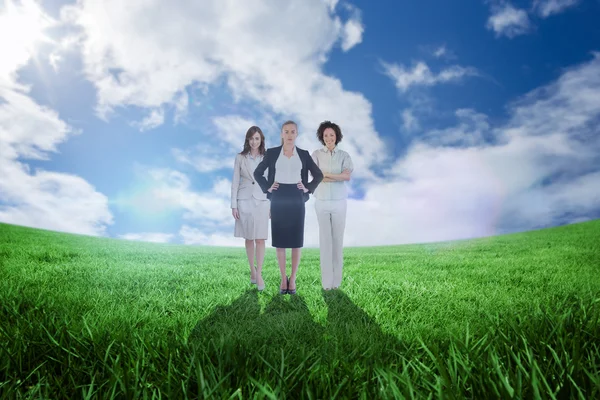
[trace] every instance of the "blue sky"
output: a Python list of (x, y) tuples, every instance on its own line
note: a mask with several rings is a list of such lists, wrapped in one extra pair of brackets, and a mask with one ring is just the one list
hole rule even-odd
[[(73, 233), (158, 242), (243, 246), (243, 240), (234, 238), (229, 198), (234, 155), (241, 150), (245, 131), (255, 123), (265, 131), (268, 146), (278, 145), (279, 125), (289, 118), (299, 122), (299, 147), (316, 150), (315, 128), (326, 118), (338, 123), (346, 136), (340, 146), (351, 154), (356, 168), (351, 181), (345, 244), (353, 246), (426, 242), (496, 235), (600, 218), (600, 28), (597, 23), (599, 0), (465, 1), (460, 4), (444, 1), (421, 2), (316, 0), (186, 1), (174, 2), (133, 0), (125, 2), (0, 0), (0, 221)], [(319, 243), (312, 199), (307, 203), (306, 244), (311, 248)]]

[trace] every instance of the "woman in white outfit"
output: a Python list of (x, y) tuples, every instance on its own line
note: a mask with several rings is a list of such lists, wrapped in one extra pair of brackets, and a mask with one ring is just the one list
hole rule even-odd
[(317, 131), (317, 137), (324, 147), (313, 152), (312, 157), (323, 173), (324, 179), (315, 191), (315, 207), (319, 226), (320, 260), (322, 279), (322, 286), (324, 290), (336, 289), (341, 285), (343, 266), (343, 239), (346, 219), (347, 201), (347, 190), (345, 182), (350, 180), (353, 169), (352, 161), (348, 153), (338, 148), (338, 144), (343, 137), (340, 127), (336, 124), (329, 121), (323, 121)]
[[(265, 151), (264, 134), (258, 126), (252, 126), (247, 131), (242, 152), (236, 155), (234, 166), (231, 190), (231, 202), (232, 214), (235, 220), (234, 236), (244, 238), (247, 256), (250, 268), (250, 279), (252, 284), (256, 284), (259, 291), (263, 290), (265, 285), (262, 276), (262, 269), (265, 252), (265, 241), (268, 237), (269, 208), (270, 203), (260, 187), (256, 182), (254, 176), (254, 171), (263, 158)], [(256, 257), (256, 263), (253, 262)]]

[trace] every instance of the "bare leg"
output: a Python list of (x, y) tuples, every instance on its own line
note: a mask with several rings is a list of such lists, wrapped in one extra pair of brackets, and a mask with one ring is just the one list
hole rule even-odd
[(277, 258), (280, 270), (281, 278), (281, 282), (280, 289), (287, 289), (286, 265), (286, 249), (284, 248), (276, 248)]
[(292, 251), (292, 272), (290, 276), (290, 285), (289, 289), (292, 290), (296, 289), (296, 283), (295, 283), (298, 267), (300, 262), (301, 254), (301, 248), (293, 248)]
[(264, 261), (265, 251), (265, 239), (255, 239), (256, 247), (256, 262), (257, 260), (256, 267), (257, 265), (256, 272), (256, 277), (258, 286), (263, 286), (264, 282), (262, 276), (262, 269)]
[(246, 251), (249, 264), (251, 273), (251, 279), (254, 280), (256, 279), (256, 271), (254, 267), (254, 240), (250, 240), (246, 239), (245, 242)]

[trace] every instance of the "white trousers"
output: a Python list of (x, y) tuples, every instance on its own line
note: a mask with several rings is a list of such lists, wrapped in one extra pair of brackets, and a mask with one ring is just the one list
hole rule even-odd
[(317, 200), (315, 202), (315, 206), (319, 227), (320, 259), (320, 263), (322, 278), (322, 287), (326, 289), (339, 287), (342, 281), (343, 259), (343, 239), (346, 219), (347, 203), (346, 199), (338, 200)]

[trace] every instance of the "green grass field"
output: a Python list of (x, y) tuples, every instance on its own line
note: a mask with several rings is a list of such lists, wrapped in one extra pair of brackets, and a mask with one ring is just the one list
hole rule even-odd
[(281, 399), (380, 398), (507, 399), (600, 398), (600, 220), (561, 227), (475, 240), (430, 244), (345, 249), (344, 284), (339, 292), (322, 292), (317, 249), (304, 249), (295, 296), (278, 295), (279, 278), (274, 249), (268, 248), (263, 275), (268, 287), (260, 294), (250, 283), (244, 249), (152, 244), (72, 235), (0, 224), (0, 398), (234, 398)]

